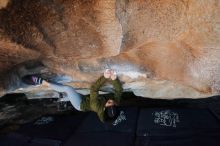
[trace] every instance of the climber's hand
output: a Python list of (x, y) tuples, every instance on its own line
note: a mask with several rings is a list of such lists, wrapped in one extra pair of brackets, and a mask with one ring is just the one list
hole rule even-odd
[(111, 80), (115, 80), (117, 77), (116, 71), (112, 70), (111, 71), (111, 77), (110, 75)]
[(104, 77), (108, 79), (109, 78), (111, 77), (111, 69), (106, 69), (104, 73)]
[(112, 69), (106, 69), (104, 73), (104, 77), (106, 78), (110, 78), (111, 80), (115, 80), (117, 77), (116, 71)]

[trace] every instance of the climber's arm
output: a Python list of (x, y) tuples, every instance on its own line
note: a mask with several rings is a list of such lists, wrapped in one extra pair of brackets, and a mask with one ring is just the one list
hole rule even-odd
[(119, 79), (117, 77), (112, 83), (114, 87), (114, 91), (115, 89), (114, 94), (115, 94), (113, 100), (117, 103), (115, 104), (120, 104), (122, 94), (123, 90), (122, 85)]
[(106, 80), (104, 76), (100, 77), (91, 87), (90, 94), (90, 107), (92, 111), (96, 112), (102, 122), (104, 119), (103, 120), (104, 116), (104, 112), (103, 112), (105, 107), (106, 99), (103, 97), (100, 98), (98, 95), (99, 95), (98, 93), (100, 88), (103, 84), (105, 81)]

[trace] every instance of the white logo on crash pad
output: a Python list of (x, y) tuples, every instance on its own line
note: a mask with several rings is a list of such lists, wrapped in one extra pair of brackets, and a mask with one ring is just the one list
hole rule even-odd
[(48, 117), (42, 117), (35, 122), (34, 125), (45, 125), (50, 123), (54, 121), (54, 118), (50, 116)]
[(112, 124), (114, 126), (115, 126), (122, 122), (122, 121), (126, 121), (126, 116), (124, 112), (125, 111), (120, 111), (120, 114), (117, 118)]
[(154, 123), (157, 124), (161, 125), (162, 126), (173, 127), (177, 127), (177, 123), (180, 122), (178, 113), (173, 112), (170, 110), (162, 110), (164, 111), (155, 112), (153, 113), (154, 117)]

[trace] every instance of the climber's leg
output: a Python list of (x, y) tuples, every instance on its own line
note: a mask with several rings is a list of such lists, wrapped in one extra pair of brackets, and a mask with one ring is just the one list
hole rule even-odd
[(81, 111), (80, 107), (82, 100), (82, 98), (80, 94), (76, 92), (74, 88), (70, 86), (60, 84), (56, 83), (50, 83), (52, 82), (48, 83), (48, 86), (54, 90), (58, 92), (66, 93), (66, 97), (65, 95), (64, 100), (68, 100), (65, 98), (68, 98), (71, 103), (76, 110)]

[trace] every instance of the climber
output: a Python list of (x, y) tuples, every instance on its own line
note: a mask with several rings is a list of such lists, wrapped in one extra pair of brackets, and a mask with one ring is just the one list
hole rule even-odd
[[(36, 75), (28, 75), (22, 78), (22, 81), (27, 84), (32, 85), (40, 85), (47, 86), (58, 92), (65, 93), (64, 95), (64, 99), (63, 100), (69, 99), (74, 108), (78, 110), (79, 111), (92, 111), (96, 112), (101, 121), (110, 122), (117, 118), (118, 114), (118, 112), (116, 106), (120, 103), (120, 99), (122, 92), (122, 87), (120, 81), (117, 79), (116, 72), (110, 69), (108, 69), (104, 72), (104, 76), (101, 76), (91, 87), (90, 96), (84, 97), (77, 93), (73, 87), (56, 83), (49, 82), (45, 80), (44, 80)], [(112, 82), (113, 85), (115, 89), (115, 96), (113, 97), (108, 98), (102, 97), (98, 97), (98, 93), (99, 89), (107, 82)]]
[[(108, 69), (104, 72), (104, 76), (101, 76), (96, 82), (92, 84), (90, 91), (90, 96), (82, 99), (81, 108), (84, 111), (92, 111), (96, 112), (99, 117), (101, 121), (109, 122), (110, 123), (114, 121), (117, 117), (119, 113), (119, 112), (117, 109), (117, 107), (120, 103), (122, 92), (123, 89), (121, 83), (118, 78), (117, 79), (116, 72), (113, 70)], [(99, 96), (99, 89), (107, 82), (112, 84), (114, 88), (114, 97), (107, 97)]]

